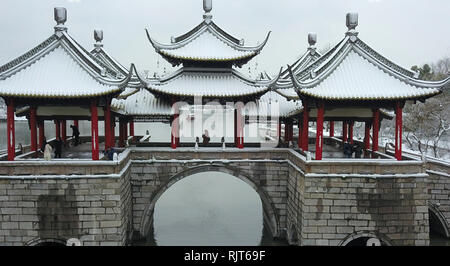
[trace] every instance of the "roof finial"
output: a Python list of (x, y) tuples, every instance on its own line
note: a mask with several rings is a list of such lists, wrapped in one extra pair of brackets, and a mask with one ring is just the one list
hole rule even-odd
[(54, 28), (56, 33), (63, 31), (67, 31), (67, 27), (64, 26), (65, 21), (66, 23), (67, 17), (67, 12), (65, 8), (63, 7), (55, 7), (54, 10), (54, 18), (57, 23), (57, 24)]
[(312, 32), (308, 34), (308, 42), (310, 46), (309, 47), (308, 49), (312, 55), (313, 54), (316, 52), (316, 48), (315, 45), (317, 41), (317, 34)]
[(203, 17), (206, 23), (210, 23), (212, 18), (212, 15), (210, 13), (212, 9), (212, 0), (203, 0), (203, 8), (205, 12), (205, 15), (204, 13)]
[(356, 30), (355, 30), (358, 25), (358, 13), (354, 12), (350, 12), (352, 13), (347, 13), (346, 18), (346, 25), (348, 29), (347, 33), (346, 34), (348, 37), (349, 35), (352, 42), (356, 41), (358, 33)]
[(205, 12), (206, 13), (207, 13), (211, 12), (212, 8), (212, 0), (203, 0), (203, 8)]
[(101, 43), (103, 39), (103, 31), (98, 29), (94, 30), (94, 38), (96, 42), (94, 45), (96, 50), (98, 51), (99, 50), (103, 47), (103, 44)]

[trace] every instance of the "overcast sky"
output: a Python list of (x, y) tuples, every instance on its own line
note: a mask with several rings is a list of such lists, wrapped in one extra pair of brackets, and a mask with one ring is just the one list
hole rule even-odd
[[(359, 37), (379, 52), (400, 65), (409, 68), (413, 65), (433, 62), (445, 56), (450, 56), (450, 36), (449, 32), (450, 20), (450, 0), (246, 0), (213, 0), (213, 20), (223, 29), (239, 39), (244, 38), (246, 45), (254, 45), (263, 41), (268, 31), (273, 31), (265, 50), (241, 70), (247, 74), (249, 65), (254, 70), (257, 61), (259, 73), (262, 69), (274, 74), (282, 66), (293, 63), (307, 48), (307, 33), (316, 32), (318, 36), (317, 47), (321, 49), (334, 45), (342, 39), (346, 31), (345, 14), (350, 11), (359, 13)], [(170, 72), (169, 65), (156, 53), (148, 41), (144, 29), (148, 28), (152, 37), (163, 43), (170, 43), (170, 37), (186, 33), (201, 22), (203, 13), (202, 0), (1, 0), (0, 15), (0, 66), (26, 52), (50, 36), (54, 31), (53, 6), (67, 7), (68, 17), (66, 24), (69, 34), (90, 51), (93, 47), (93, 30), (98, 28), (104, 31), (104, 48), (127, 68), (130, 63), (135, 63), (140, 70), (148, 69), (152, 72), (157, 71), (157, 60), (161, 62), (160, 73), (165, 65)]]

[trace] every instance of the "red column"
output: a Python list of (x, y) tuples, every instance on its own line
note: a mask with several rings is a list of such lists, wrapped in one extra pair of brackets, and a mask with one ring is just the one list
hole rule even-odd
[(322, 160), (323, 142), (323, 132), (324, 112), (324, 106), (323, 102), (320, 102), (318, 108), (317, 116), (316, 143), (316, 160)]
[(375, 152), (378, 151), (378, 142), (379, 130), (380, 114), (379, 109), (374, 109), (373, 112), (373, 132), (372, 137), (373, 135), (372, 146), (372, 157), (375, 157)]
[(293, 141), (293, 121), (290, 121), (289, 124), (289, 141)]
[(278, 125), (278, 139), (280, 142), (281, 138), (281, 127), (282, 123), (281, 120), (279, 120)]
[(234, 141), (235, 147), (238, 147), (238, 132), (237, 115), (237, 110), (235, 107), (234, 114)]
[(43, 121), (39, 121), (38, 125), (39, 129), (39, 147), (42, 148), (44, 140), (45, 134), (45, 129), (44, 125), (45, 121), (41, 120)]
[(289, 125), (289, 121), (285, 121), (285, 127), (284, 138), (287, 143), (289, 140), (289, 127), (290, 129)]
[[(132, 118), (131, 119), (129, 122), (129, 126), (130, 136), (133, 137), (133, 141), (134, 139), (135, 134), (134, 131), (134, 122)], [(179, 135), (177, 138), (177, 147), (179, 143)]]
[(116, 125), (115, 120), (115, 118), (112, 114), (111, 119), (111, 138), (110, 143), (112, 147), (115, 147), (116, 143), (115, 136), (115, 129)]
[(303, 111), (303, 121), (302, 126), (303, 124), (302, 131), (302, 142), (303, 148), (302, 146), (303, 151), (307, 151), (308, 149), (309, 141), (308, 137), (309, 129), (309, 113), (306, 100), (302, 102), (304, 108)]
[(111, 117), (110, 104), (110, 100), (108, 99), (107, 98), (106, 105), (104, 108), (104, 134), (105, 150), (107, 150), (112, 146), (111, 139)]
[(55, 126), (55, 137), (56, 139), (60, 139), (61, 137), (60, 125), (60, 121), (58, 120), (54, 120)]
[(128, 139), (128, 124), (127, 120), (124, 120), (123, 127), (124, 145), (125, 145)]
[(353, 131), (354, 127), (354, 121), (352, 121), (349, 123), (349, 127), (348, 134), (349, 134), (348, 139), (349, 139), (351, 144), (355, 143), (353, 142), (353, 137), (354, 129)]
[(37, 155), (37, 135), (36, 116), (36, 107), (31, 107), (30, 110), (30, 123), (31, 141), (31, 151), (33, 151), (35, 152), (34, 157), (38, 156)]
[(334, 121), (330, 121), (329, 124), (330, 122), (330, 131), (329, 135), (330, 137), (334, 137)]
[(172, 149), (176, 149), (177, 147), (178, 129), (178, 118), (179, 114), (175, 113), (173, 116), (173, 118), (171, 126), (171, 147)]
[(124, 147), (124, 123), (123, 118), (119, 118), (119, 141), (118, 146), (120, 147)]
[(365, 130), (364, 145), (364, 149), (366, 150), (370, 149), (370, 135), (371, 123), (367, 121), (365, 123)]
[(91, 101), (91, 128), (92, 148), (92, 160), (98, 160), (99, 158), (99, 153), (98, 126), (98, 116), (96, 100), (94, 99), (92, 100)]
[(237, 135), (238, 145), (237, 145), (239, 149), (243, 149), (244, 147), (244, 134), (245, 118), (243, 118), (242, 113), (242, 106), (238, 106), (237, 111)]
[(342, 138), (343, 142), (347, 142), (348, 136), (348, 123), (347, 121), (343, 121), (342, 130)]
[(7, 137), (8, 161), (13, 161), (15, 157), (15, 139), (14, 108), (14, 100), (12, 99), (7, 99), (6, 104), (7, 102)]
[(298, 124), (298, 147), (299, 149), (302, 148), (302, 119), (299, 119)]
[(64, 143), (65, 143), (67, 139), (66, 124), (66, 120), (61, 120), (61, 138)]
[(396, 130), (395, 131), (395, 156), (398, 161), (402, 160), (402, 108), (401, 103), (397, 101), (395, 104), (396, 121), (395, 126)]

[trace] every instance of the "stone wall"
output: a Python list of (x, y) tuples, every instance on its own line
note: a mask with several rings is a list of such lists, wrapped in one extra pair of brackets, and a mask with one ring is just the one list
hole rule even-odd
[(356, 238), (361, 233), (371, 233), (389, 245), (429, 245), (428, 209), (427, 202), (428, 196), (426, 178), (381, 178), (377, 179), (361, 178), (321, 178), (317, 177), (311, 178), (305, 177), (304, 201), (301, 228), (301, 245), (342, 245), (347, 237), (351, 235)]
[(36, 161), (0, 162), (0, 245), (34, 245), (46, 239), (63, 243), (70, 238), (78, 238), (86, 245), (128, 245), (134, 231), (144, 236), (152, 226), (153, 212), (157, 200), (171, 185), (192, 174), (209, 171), (218, 171), (230, 174), (248, 183), (261, 197), (266, 223), (277, 237), (286, 237), (291, 244), (306, 245), (343, 245), (361, 236), (374, 236), (391, 245), (429, 245), (428, 202), (440, 202), (439, 210), (448, 222), (450, 216), (449, 187), (448, 168), (428, 168), (428, 173), (421, 161), (367, 160), (311, 161), (289, 149), (254, 149), (218, 151), (212, 150), (203, 151), (138, 148), (132, 148), (122, 153), (118, 162), (50, 161), (43, 167)]
[[(265, 217), (273, 233), (278, 237), (282, 236), (286, 227), (286, 216), (288, 165), (286, 162), (249, 160), (241, 160), (235, 161), (231, 160), (227, 162), (219, 161), (174, 161), (174, 155), (164, 160), (134, 160), (131, 175), (131, 179), (133, 195), (133, 217), (134, 229), (140, 232), (140, 236), (145, 236), (152, 226), (152, 218), (155, 204), (160, 195), (172, 185), (181, 179), (196, 173), (211, 171), (218, 171), (227, 173), (243, 180), (253, 187), (260, 196), (262, 200)], [(132, 155), (137, 157), (142, 158), (142, 154), (137, 154)], [(251, 157), (248, 153), (246, 156)]]
[[(33, 245), (48, 241), (52, 242), (65, 243), (68, 239), (75, 238), (79, 239), (83, 245), (125, 245), (127, 237), (126, 233), (132, 231), (129, 222), (131, 218), (131, 191), (129, 182), (130, 174), (130, 164), (125, 165), (119, 174), (67, 175), (56, 173), (66, 173), (76, 170), (75, 166), (65, 162), (51, 162), (44, 168), (53, 168), (53, 175), (21, 175), (25, 171), (19, 169), (23, 163), (23, 168), (28, 170), (39, 166), (35, 162), (17, 161), (12, 164), (0, 166), (0, 172), (12, 172), (17, 176), (0, 176), (0, 245)], [(123, 157), (120, 162), (99, 162), (97, 171), (109, 170), (113, 173), (117, 167), (129, 159)], [(78, 170), (93, 172), (96, 164), (86, 163), (86, 168)], [(83, 168), (82, 163), (77, 162), (79, 168)]]
[[(434, 221), (436, 224), (438, 233), (450, 238), (450, 177), (449, 168), (448, 164), (438, 163), (431, 161), (427, 163), (427, 172), (429, 175), (429, 179), (428, 186), (430, 198), (429, 207), (434, 212), (436, 220)], [(438, 228), (442, 226), (444, 228)]]

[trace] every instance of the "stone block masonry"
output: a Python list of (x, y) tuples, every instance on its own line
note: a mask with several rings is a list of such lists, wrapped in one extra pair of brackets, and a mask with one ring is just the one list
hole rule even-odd
[[(84, 166), (78, 161), (76, 167), (67, 162), (50, 162), (45, 167), (54, 167), (52, 171), (32, 169), (42, 167), (35, 162), (0, 162), (0, 245), (35, 245), (46, 241), (64, 243), (71, 238), (79, 238), (83, 245), (128, 245), (132, 243), (132, 236), (145, 236), (152, 226), (153, 209), (159, 197), (174, 183), (193, 174), (209, 171), (218, 171), (230, 174), (246, 182), (260, 195), (264, 211), (264, 219), (275, 237), (286, 238), (293, 245), (347, 245), (359, 237), (375, 237), (389, 245), (429, 245), (429, 210), (433, 209), (442, 224), (448, 224), (450, 213), (448, 169), (425, 168), (422, 162), (388, 160), (381, 162), (377, 160), (307, 161), (304, 157), (290, 149), (253, 149), (217, 151), (213, 149), (195, 152), (187, 149), (128, 148), (120, 157), (118, 162), (98, 162), (99, 168), (95, 168), (96, 162), (86, 162), (86, 169), (76, 169)], [(20, 168), (23, 163), (27, 172)]]

